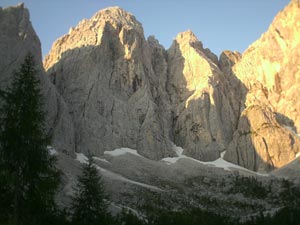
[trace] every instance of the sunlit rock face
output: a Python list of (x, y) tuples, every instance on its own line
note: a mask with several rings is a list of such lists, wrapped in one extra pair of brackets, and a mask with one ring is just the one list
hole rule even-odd
[(241, 60), (242, 56), (240, 52), (234, 51), (226, 50), (221, 53), (218, 64), (220, 69), (223, 73), (227, 75), (231, 75), (232, 73), (232, 67)]
[(219, 153), (224, 150), (230, 140), (231, 140), (235, 122), (235, 115), (226, 94), (229, 94), (227, 81), (217, 65), (217, 58), (208, 49), (204, 49), (202, 44), (191, 31), (187, 31), (177, 35), (177, 36), (171, 47), (168, 51), (168, 77), (167, 88), (173, 109), (173, 130), (174, 140), (176, 144), (183, 147), (186, 154), (201, 160), (213, 160), (219, 157)]
[[(254, 170), (265, 169), (266, 164), (272, 167), (281, 167), (295, 158), (295, 153), (300, 151), (298, 143), (298, 137), (283, 128), (286, 126), (291, 127), (295, 132), (299, 133), (300, 125), (300, 50), (300, 1), (291, 1), (291, 3), (281, 12), (276, 16), (268, 31), (265, 33), (244, 52), (241, 59), (232, 67), (232, 73), (246, 86), (245, 101), (244, 102), (246, 109), (241, 116), (239, 127), (229, 148), (225, 157), (228, 160)], [(264, 128), (256, 132), (258, 123)], [(246, 135), (241, 135), (242, 131), (251, 132)], [(262, 125), (260, 121), (262, 115), (265, 121)], [(260, 111), (256, 110), (256, 106), (260, 106)], [(251, 113), (255, 108), (255, 114)], [(264, 109), (266, 105), (268, 110)], [(250, 133), (253, 131), (257, 133)]]
[(38, 70), (38, 75), (41, 82), (41, 90), (44, 97), (46, 116), (46, 128), (47, 132), (52, 138), (52, 144), (56, 149), (73, 154), (75, 146), (74, 142), (73, 123), (71, 118), (68, 113), (68, 110), (63, 100), (44, 72), (43, 66), (42, 65), (40, 41), (32, 27), (29, 17), (29, 13), (27, 9), (25, 9), (23, 4), (17, 5), (19, 6), (0, 9), (0, 60), (0, 88), (3, 89), (7, 88), (11, 83), (13, 79), (13, 75), (14, 71), (18, 70), (26, 55), (30, 52), (34, 55)]
[(208, 49), (204, 49), (202, 44), (191, 31), (180, 33), (169, 50), (165, 50), (154, 37), (144, 38), (142, 26), (132, 15), (117, 7), (113, 7), (98, 12), (91, 19), (82, 21), (66, 35), (56, 41), (51, 51), (44, 61), (44, 65), (49, 75), (68, 105), (75, 122), (76, 130), (76, 145), (77, 151), (82, 152), (90, 151), (95, 154), (101, 154), (105, 151), (120, 147), (128, 147), (136, 149), (143, 155), (152, 159), (157, 159), (175, 154), (171, 149), (171, 141), (186, 148), (186, 154), (202, 160), (213, 160), (219, 157), (219, 153), (225, 149), (232, 137), (237, 122), (238, 114), (232, 107), (235, 101), (233, 92), (230, 91), (229, 82), (218, 67), (218, 58)]
[(292, 1), (286, 8), (277, 15), (267, 31), (243, 53), (242, 60), (234, 66), (233, 70), (236, 76), (246, 85), (249, 90), (246, 103), (247, 106), (260, 102), (270, 104), (274, 112), (284, 115), (286, 116), (280, 121), (287, 125), (294, 125), (299, 132), (300, 126), (300, 103), (299, 99), (300, 89), (300, 24), (300, 5), (299, 1)]
[(165, 95), (166, 67), (164, 52), (154, 38), (150, 38), (148, 42), (144, 39), (143, 28), (134, 16), (117, 7), (112, 7), (98, 12), (91, 19), (82, 21), (66, 35), (59, 39), (53, 44), (53, 48), (45, 59), (44, 64), (48, 74), (67, 103), (74, 119), (76, 131), (76, 148), (80, 153), (89, 151), (93, 154), (100, 155), (105, 151), (121, 147), (129, 147), (138, 150), (140, 154), (152, 159), (157, 159), (174, 154), (169, 137), (168, 121), (164, 115), (169, 113)]
[[(91, 18), (82, 21), (67, 34), (56, 41), (44, 61), (44, 66), (57, 91), (53, 90), (53, 86), (46, 80), (45, 91), (49, 97), (47, 105), (53, 107), (49, 114), (49, 124), (57, 124), (49, 127), (56, 142), (67, 148), (75, 147), (78, 152), (88, 152), (100, 156), (104, 151), (122, 147), (137, 149), (140, 154), (151, 159), (158, 159), (175, 154), (172, 149), (172, 142), (184, 148), (185, 154), (204, 161), (217, 159), (222, 151), (227, 150), (225, 158), (230, 161), (254, 170), (264, 171), (279, 167), (289, 162), (299, 150), (297, 135), (284, 127), (291, 127), (295, 132), (299, 131), (300, 122), (299, 113), (300, 107), (298, 99), (299, 93), (300, 48), (299, 1), (292, 1), (274, 20), (268, 31), (242, 55), (238, 52), (224, 51), (219, 59), (209, 49), (205, 49), (202, 44), (191, 31), (179, 33), (167, 52), (154, 37), (144, 38), (143, 28), (133, 15), (117, 7), (108, 8), (100, 11)], [(1, 19), (2, 29), (15, 30), (16, 39), (0, 36), (13, 48), (20, 48), (9, 53), (18, 52), (31, 46), (33, 52), (40, 56), (40, 46), (35, 33), (23, 31), (33, 29), (20, 19), (20, 24), (14, 28)], [(2, 54), (3, 59), (0, 63), (3, 68), (18, 55), (5, 58)], [(9, 80), (3, 72), (1, 85)], [(73, 134), (72, 121), (74, 121), (75, 130)], [(68, 142), (70, 146), (63, 144)]]
[(264, 172), (269, 171), (275, 168), (279, 168), (291, 161), (295, 159), (296, 155), (300, 148), (300, 139), (294, 132), (287, 128), (281, 126), (276, 120), (276, 116), (268, 107), (260, 105), (253, 105), (246, 108), (241, 115), (237, 131), (235, 132), (233, 140), (228, 147), (225, 159), (229, 161), (234, 162), (244, 167), (255, 171)]

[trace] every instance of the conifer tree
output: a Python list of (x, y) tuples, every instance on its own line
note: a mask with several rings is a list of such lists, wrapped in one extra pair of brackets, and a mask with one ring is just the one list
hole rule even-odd
[(101, 178), (97, 170), (93, 164), (92, 156), (89, 156), (88, 163), (83, 167), (82, 174), (78, 177), (78, 181), (77, 185), (75, 189), (75, 194), (72, 200), (71, 208), (72, 214), (72, 223), (75, 225), (102, 225), (107, 224), (107, 220), (108, 218), (106, 196)]
[(33, 55), (29, 53), (25, 58), (24, 63), (20, 66), (20, 70), (14, 73), (14, 79), (11, 86), (5, 91), (1, 91), (0, 126), (0, 182), (2, 194), (0, 201), (1, 208), (6, 208), (5, 212), (0, 212), (0, 218), (10, 221), (17, 225), (22, 224), (50, 224), (48, 219), (56, 209), (56, 205), (54, 199), (59, 182), (59, 174), (55, 166), (55, 158), (49, 154), (47, 149), (48, 139), (45, 133), (44, 125), (45, 121), (45, 115), (43, 111), (43, 103), (42, 96), (40, 92), (40, 83), (38, 77)]

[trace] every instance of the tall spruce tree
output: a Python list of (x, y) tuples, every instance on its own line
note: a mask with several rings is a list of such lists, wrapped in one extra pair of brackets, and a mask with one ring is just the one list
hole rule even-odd
[(77, 225), (103, 225), (108, 223), (107, 203), (105, 200), (106, 196), (101, 178), (97, 170), (93, 164), (92, 156), (89, 156), (88, 163), (83, 167), (82, 174), (78, 178), (78, 182), (75, 188), (75, 194), (72, 200), (71, 208), (72, 214), (72, 224)]
[(42, 96), (40, 92), (40, 83), (38, 77), (33, 55), (29, 53), (18, 71), (14, 73), (14, 79), (11, 86), (5, 91), (1, 91), (0, 126), (0, 186), (1, 192), (0, 205), (5, 210), (0, 212), (0, 218), (17, 225), (22, 224), (49, 224), (50, 220), (48, 218), (52, 217), (56, 207), (54, 198), (59, 182), (59, 174), (55, 166), (55, 158), (49, 154), (47, 149), (48, 139), (45, 133), (44, 125), (45, 121), (45, 115), (43, 111), (43, 103)]

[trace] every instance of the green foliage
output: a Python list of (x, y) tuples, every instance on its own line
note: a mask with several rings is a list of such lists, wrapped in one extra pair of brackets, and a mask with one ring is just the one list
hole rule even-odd
[(106, 196), (102, 182), (97, 170), (93, 164), (92, 157), (89, 157), (88, 163), (84, 167), (82, 173), (78, 178), (78, 182), (75, 191), (76, 191), (75, 195), (72, 200), (72, 204), (71, 208), (72, 214), (72, 223), (76, 225), (93, 225), (106, 224), (108, 218), (107, 207), (107, 203), (105, 200)]
[[(5, 91), (1, 91), (1, 99), (3, 103), (0, 110), (0, 191), (0, 205), (1, 209), (0, 214), (0, 222), (11, 221), (15, 224), (40, 224), (50, 218), (56, 213), (56, 205), (54, 199), (55, 193), (59, 183), (59, 174), (55, 167), (55, 158), (50, 155), (47, 149), (48, 139), (45, 134), (44, 129), (44, 117), (42, 97), (40, 92), (34, 60), (32, 55), (28, 54), (20, 68), (14, 75), (14, 79), (11, 86)], [(42, 224), (51, 224), (46, 222)]]

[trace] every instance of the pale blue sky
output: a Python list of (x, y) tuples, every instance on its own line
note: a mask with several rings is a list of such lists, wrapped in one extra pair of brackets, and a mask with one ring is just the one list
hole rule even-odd
[[(267, 30), (275, 15), (289, 3), (289, 0), (22, 0), (30, 11), (32, 23), (41, 41), (43, 54), (44, 55), (48, 53), (54, 41), (65, 33), (68, 33), (70, 27), (75, 26), (78, 22), (84, 18), (89, 18), (99, 10), (111, 6), (119, 6), (135, 15), (136, 17), (143, 25), (146, 38), (150, 35), (155, 35), (162, 45), (168, 48), (171, 44), (174, 37), (180, 32), (190, 29), (195, 33), (199, 40), (203, 41), (204, 47), (210, 48), (214, 53), (218, 55), (224, 50), (237, 50), (242, 52), (265, 31)], [(5, 7), (19, 3), (19, 0), (0, 0), (0, 6)]]

